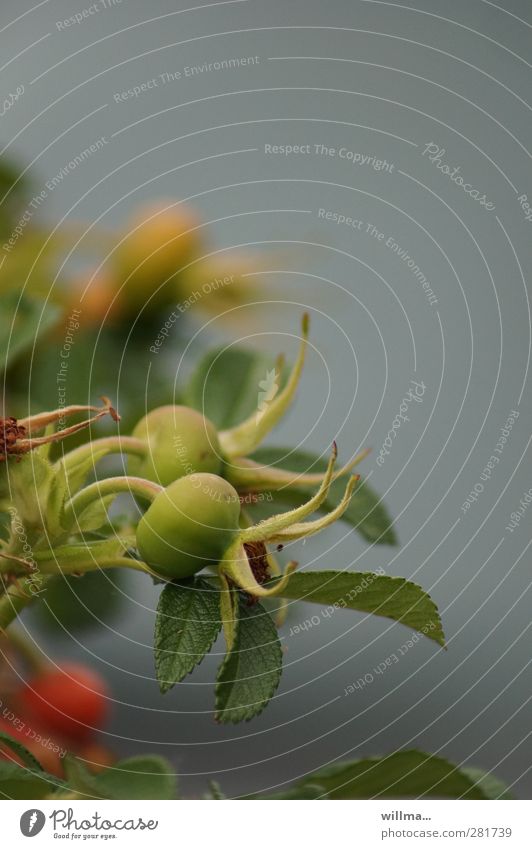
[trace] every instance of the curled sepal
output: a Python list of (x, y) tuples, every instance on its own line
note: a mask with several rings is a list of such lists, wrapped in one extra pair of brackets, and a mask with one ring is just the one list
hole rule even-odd
[[(222, 454), (229, 459), (245, 456), (253, 452), (284, 415), (295, 395), (304, 364), (308, 337), (309, 319), (308, 314), (304, 314), (302, 322), (302, 339), (299, 354), (284, 389), (268, 400), (264, 399), (258, 410), (240, 424), (230, 429), (220, 432), (219, 437)], [(276, 377), (281, 369), (276, 368)]]
[[(281, 628), (285, 623), (288, 614), (289, 602), (286, 598), (279, 598), (278, 603), (275, 609), (275, 612), (271, 611), (277, 628)], [(266, 559), (268, 566), (268, 578), (276, 578), (282, 576), (282, 571), (276, 557), (270, 552), (266, 552)], [(278, 547), (282, 550), (282, 545)]]
[(92, 440), (90, 442), (77, 447), (62, 456), (56, 464), (56, 470), (63, 468), (69, 479), (72, 491), (73, 492), (80, 488), (89, 473), (100, 460), (110, 454), (117, 454), (145, 457), (148, 451), (147, 444), (142, 440), (129, 436), (119, 436), (108, 436)]
[(239, 538), (237, 539), (226, 552), (223, 559), (218, 566), (219, 574), (242, 591), (251, 596), (263, 598), (277, 594), (286, 586), (292, 573), (298, 565), (294, 562), (288, 563), (282, 576), (276, 582), (274, 587), (266, 587), (257, 580), (246, 549)]
[(302, 522), (297, 522), (286, 528), (272, 535), (269, 539), (270, 542), (279, 543), (283, 543), (304, 538), (319, 532), (341, 518), (348, 507), (356, 484), (360, 478), (358, 475), (351, 477), (347, 484), (343, 497), (337, 507), (330, 511), (320, 518), (312, 521)]
[(334, 442), (332, 453), (325, 473), (322, 480), (321, 485), (315, 495), (303, 504), (289, 511), (275, 515), (241, 531), (240, 536), (243, 543), (273, 540), (280, 532), (299, 522), (317, 510), (327, 498), (333, 478), (334, 465), (337, 457), (337, 448)]
[[(228, 464), (225, 469), (225, 478), (240, 492), (278, 491), (288, 489), (297, 489), (310, 486), (319, 485), (324, 481), (325, 472), (311, 473), (298, 472), (259, 463), (247, 458), (240, 458), (233, 464)], [(334, 472), (332, 482), (349, 474), (363, 460), (369, 455), (371, 449), (364, 449), (340, 469)]]
[(163, 490), (161, 486), (145, 479), (132, 476), (119, 476), (105, 479), (101, 481), (95, 481), (79, 491), (65, 503), (62, 518), (62, 525), (65, 530), (82, 530), (79, 522), (89, 509), (98, 506), (107, 508), (114, 498), (120, 494), (125, 493), (144, 499), (150, 502)]
[[(14, 417), (0, 418), (0, 461), (4, 461), (11, 455), (19, 456), (27, 453), (41, 446), (59, 441), (86, 428), (105, 415), (111, 415), (114, 421), (119, 421), (119, 416), (107, 398), (102, 398), (105, 405), (101, 407), (76, 405), (66, 406), (54, 411), (46, 412), (18, 420)], [(84, 412), (91, 412), (95, 414), (83, 421), (39, 437), (32, 436), (56, 423), (61, 423), (68, 417)]]
[(231, 586), (224, 574), (220, 570), (219, 577), (221, 587), (220, 598), (220, 615), (227, 651), (231, 651), (234, 643), (238, 614), (238, 596), (233, 586)]

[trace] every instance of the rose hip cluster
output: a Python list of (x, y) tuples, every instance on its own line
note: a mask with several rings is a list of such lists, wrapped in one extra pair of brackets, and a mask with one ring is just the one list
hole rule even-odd
[[(282, 577), (274, 556), (266, 549), (270, 543), (277, 546), (315, 534), (338, 519), (347, 508), (357, 479), (349, 473), (364, 455), (359, 455), (340, 471), (334, 471), (337, 450), (334, 444), (327, 470), (322, 474), (301, 474), (259, 464), (249, 458), (287, 410), (295, 394), (305, 359), (309, 321), (305, 315), (302, 327), (302, 342), (297, 360), (282, 390), (262, 409), (231, 429), (220, 431), (201, 413), (183, 406), (164, 406), (151, 411), (137, 424), (131, 437), (104, 438), (73, 452), (68, 464), (75, 465), (90, 451), (95, 458), (114, 451), (128, 454), (128, 475), (92, 484), (71, 499), (66, 512), (73, 522), (92, 502), (128, 490), (147, 508), (136, 527), (135, 544), (141, 559), (149, 571), (168, 580), (185, 580), (206, 567), (215, 568), (220, 577), (252, 596), (261, 597), (279, 592), (285, 585), (295, 564), (290, 563)], [(242, 506), (244, 494), (310, 486), (317, 486), (316, 494), (300, 506), (250, 526)], [(331, 483), (339, 476), (348, 476), (344, 496), (334, 509), (317, 519), (309, 520), (310, 515), (321, 508), (328, 496)], [(264, 586), (272, 578), (272, 586)]]
[[(358, 476), (349, 474), (366, 453), (359, 454), (344, 468), (335, 472), (336, 444), (324, 474), (297, 473), (258, 463), (249, 458), (287, 410), (294, 397), (305, 360), (309, 318), (304, 315), (299, 355), (281, 390), (257, 411), (235, 427), (220, 431), (202, 414), (185, 406), (171, 405), (152, 410), (136, 425), (131, 436), (118, 435), (94, 439), (65, 454), (53, 464), (41, 454), (47, 443), (64, 437), (65, 431), (36, 438), (33, 431), (54, 422), (54, 413), (23, 421), (23, 428), (11, 448), (21, 462), (7, 462), (11, 494), (23, 491), (18, 519), (26, 528), (24, 552), (31, 545), (32, 559), (25, 558), (13, 528), (9, 541), (0, 550), (0, 571), (15, 581), (37, 568), (40, 574), (75, 573), (113, 566), (128, 566), (170, 581), (187, 579), (206, 567), (215, 572), (224, 586), (236, 587), (254, 598), (281, 592), (296, 564), (289, 563), (283, 576), (269, 544), (279, 549), (286, 543), (315, 534), (341, 517), (348, 505)], [(316, 486), (316, 493), (304, 503), (252, 525), (243, 506), (249, 495)], [(134, 494), (142, 514), (129, 533), (109, 532), (106, 540), (86, 536), (109, 525), (108, 508), (120, 493)], [(86, 485), (86, 479), (100, 459), (115, 452), (128, 457), (127, 475), (102, 479)], [(311, 514), (324, 509), (332, 481), (341, 476), (347, 476), (346, 491), (336, 507), (312, 520)], [(102, 408), (94, 408), (94, 418), (70, 429), (78, 429), (107, 413), (119, 420), (109, 402)], [(30, 459), (23, 454), (37, 447)], [(4, 620), (0, 599), (0, 626)]]

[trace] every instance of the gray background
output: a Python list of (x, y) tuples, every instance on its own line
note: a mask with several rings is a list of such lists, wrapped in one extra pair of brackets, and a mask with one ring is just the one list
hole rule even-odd
[[(3, 0), (1, 18), (4, 92), (23, 84), (26, 93), (2, 120), (2, 141), (23, 167), (32, 162), (37, 188), (100, 135), (110, 139), (104, 149), (70, 174), (48, 198), (44, 214), (54, 225), (65, 216), (116, 228), (138, 202), (160, 196), (194, 199), (213, 246), (254, 245), (263, 252), (274, 307), (246, 307), (236, 328), (221, 320), (205, 328), (199, 312), (191, 321), (199, 333), (187, 355), (187, 365), (214, 340), (241, 337), (251, 344), (294, 353), (301, 304), (311, 311), (313, 349), (295, 408), (273, 438), (324, 452), (335, 435), (345, 458), (361, 445), (381, 446), (413, 377), (427, 388), (381, 469), (374, 453), (364, 467), (395, 518), (401, 547), (367, 546), (352, 532), (337, 526), (296, 551), (308, 568), (384, 569), (419, 581), (439, 603), (448, 640), (447, 652), (421, 641), (394, 666), (359, 693), (344, 697), (344, 688), (395, 652), (411, 634), (385, 620), (341, 612), (301, 635), (288, 637), (290, 627), (316, 611), (301, 604), (283, 631), (286, 664), (281, 689), (265, 713), (248, 725), (218, 728), (211, 717), (212, 683), (219, 657), (211, 656), (187, 682), (162, 698), (153, 677), (151, 642), (156, 591), (141, 577), (130, 579), (122, 618), (96, 636), (60, 638), (52, 652), (91, 659), (111, 682), (116, 702), (106, 739), (120, 752), (157, 750), (173, 759), (188, 794), (200, 793), (210, 775), (230, 794), (266, 790), (334, 760), (416, 746), (495, 771), (521, 796), (530, 797), (530, 729), (530, 572), (528, 512), (512, 534), (504, 529), (531, 482), (529, 466), (530, 379), (528, 369), (530, 322), (526, 285), (530, 270), (531, 222), (525, 221), (517, 195), (532, 193), (529, 145), (532, 16), (527, 1), (450, 0), (403, 6), (373, 2), (248, 0), (189, 10), (189, 3), (124, 1), (60, 33), (55, 24), (84, 5), (52, 1), (37, 5)], [(227, 58), (258, 55), (259, 64), (175, 81), (118, 104), (112, 95), (168, 71)], [(370, 222), (404, 248), (429, 279), (439, 302), (431, 306), (411, 271), (399, 257), (367, 233), (320, 220), (319, 207)], [(391, 174), (326, 156), (266, 156), (264, 144), (322, 144), (393, 161)], [(511, 409), (521, 412), (500, 462), (477, 503), (464, 515), (460, 508), (483, 471)], [(446, 150), (443, 158), (496, 205), (488, 212), (426, 159), (422, 149), (431, 142)]]

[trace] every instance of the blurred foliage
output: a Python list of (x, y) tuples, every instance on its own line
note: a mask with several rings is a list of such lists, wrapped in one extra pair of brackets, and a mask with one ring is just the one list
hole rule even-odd
[(23, 211), (24, 204), (30, 193), (30, 182), (25, 174), (22, 178), (19, 167), (4, 156), (0, 158), (0, 237), (3, 241), (10, 234), (15, 223)]
[[(188, 332), (187, 312), (198, 309), (218, 314), (242, 303), (251, 287), (254, 301), (258, 292), (255, 277), (261, 263), (255, 258), (223, 251), (211, 253), (201, 219), (190, 207), (171, 199), (140, 205), (120, 230), (99, 229), (88, 223), (66, 221), (56, 228), (46, 227), (36, 210), (27, 221), (22, 220), (31, 200), (31, 186), (26, 178), (18, 179), (19, 168), (4, 160), (0, 164), (0, 188), (4, 199), (0, 204), (0, 230), (4, 243), (13, 235), (13, 244), (0, 255), (0, 289), (3, 309), (0, 315), (0, 370), (7, 370), (5, 388), (10, 415), (27, 409), (30, 397), (32, 412), (57, 406), (58, 388), (57, 375), (61, 367), (61, 353), (72, 314), (79, 323), (69, 350), (66, 387), (69, 403), (93, 402), (101, 394), (111, 395), (123, 416), (122, 431), (128, 431), (147, 409), (175, 399), (173, 384), (176, 352)], [(151, 368), (156, 355), (157, 368)]]
[(458, 766), (439, 756), (416, 750), (405, 750), (382, 757), (376, 757), (335, 763), (303, 778), (283, 792), (267, 797), (254, 797), (276, 799), (331, 799), (338, 800), (361, 799), (423, 799), (427, 798), (446, 799), (508, 799), (512, 797), (504, 783), (494, 776), (479, 769)]
[(38, 621), (48, 629), (68, 634), (82, 632), (108, 624), (120, 611), (127, 580), (126, 570), (112, 569), (101, 572), (88, 572), (81, 576), (59, 576), (49, 583), (41, 604), (35, 606), (34, 614)]
[[(213, 422), (219, 430), (235, 426), (256, 411), (257, 399), (257, 388), (267, 372), (276, 367), (276, 357), (271, 355), (239, 347), (223, 347), (209, 351), (195, 369), (184, 392), (183, 403), (197, 410)], [(288, 376), (288, 368), (283, 368), (280, 389)]]
[[(389, 755), (335, 763), (300, 779), (285, 790), (275, 794), (239, 797), (252, 800), (436, 799), (502, 800), (514, 798), (504, 783), (495, 776), (477, 768), (458, 766), (439, 756), (416, 750), (396, 751)], [(31, 752), (8, 734), (0, 732), (0, 743), (9, 758), (0, 763), (0, 793), (4, 798), (31, 799), (43, 798), (168, 800), (178, 798), (177, 776), (170, 761), (155, 755), (142, 755), (119, 761), (95, 774), (87, 769), (86, 762), (68, 753), (65, 758), (65, 780), (49, 774)], [(206, 799), (223, 800), (227, 798), (217, 782), (211, 781)]]
[[(103, 333), (84, 332), (82, 328), (75, 333), (66, 371), (66, 398), (68, 403), (93, 403), (103, 395), (111, 396), (122, 418), (120, 428), (122, 432), (129, 432), (148, 407), (153, 407), (168, 401), (173, 391), (171, 372), (167, 360), (158, 368), (149, 369), (151, 356), (148, 347), (153, 336), (153, 329), (147, 325), (139, 325), (132, 329), (116, 328)], [(66, 333), (66, 325), (64, 319), (54, 333), (54, 346), (43, 346), (38, 349), (32, 362), (21, 358), (9, 374), (9, 385), (14, 408), (27, 397), (31, 397), (32, 411), (57, 407), (58, 393), (57, 375), (61, 367), (61, 345)], [(116, 427), (102, 422), (98, 429), (99, 434), (113, 431)], [(70, 449), (87, 438), (81, 434), (77, 437), (72, 437), (68, 444)], [(175, 349), (169, 352), (170, 357), (175, 357)]]
[(39, 340), (45, 340), (47, 335), (56, 325), (61, 313), (60, 309), (53, 305), (46, 306), (37, 299), (15, 291), (2, 295), (2, 308), (0, 312), (0, 373), (4, 372), (8, 365), (15, 362), (23, 355), (27, 355), (30, 363), (33, 348), (38, 346)]

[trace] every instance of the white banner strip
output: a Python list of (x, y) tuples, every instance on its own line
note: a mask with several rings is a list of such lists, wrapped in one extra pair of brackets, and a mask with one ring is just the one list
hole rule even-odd
[[(530, 847), (530, 803), (523, 801), (347, 801), (343, 802), (309, 801), (294, 802), (228, 801), (66, 801), (39, 801), (34, 808), (28, 801), (4, 801), (1, 806), (2, 836), (1, 845), (9, 848), (33, 845), (35, 849), (66, 844), (159, 847), (214, 847), (218, 849), (271, 849), (272, 845), (286, 846), (325, 847), (335, 843), (349, 847), (391, 847), (486, 846), (522, 849)], [(35, 844), (28, 843), (35, 836)]]

